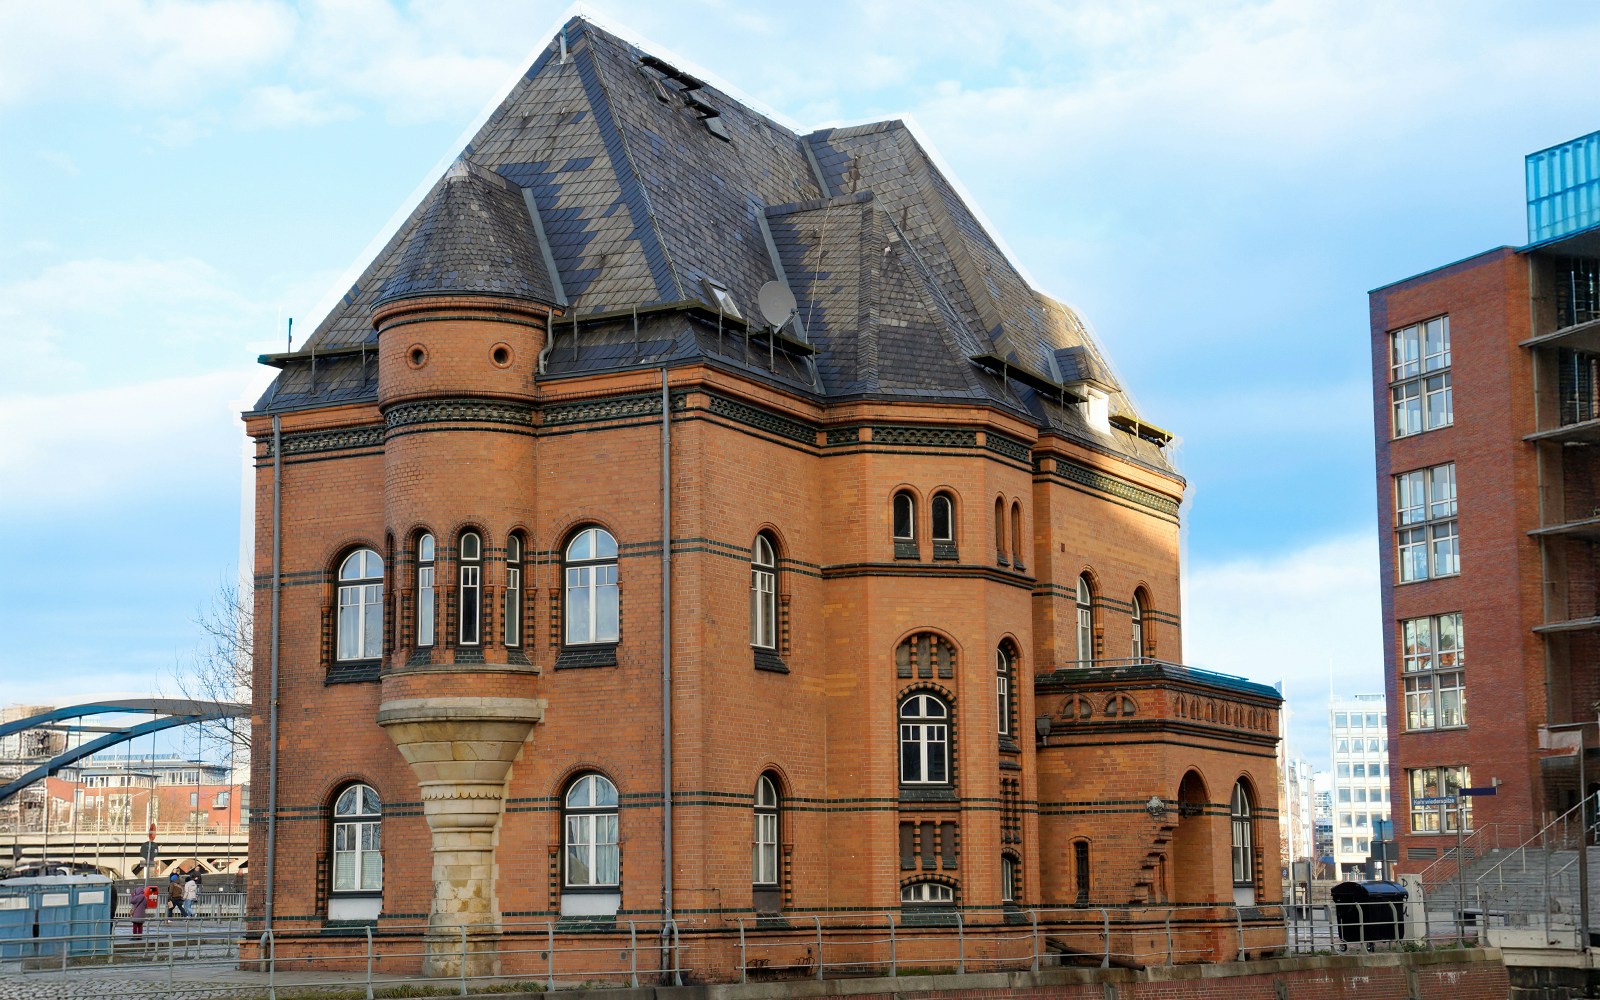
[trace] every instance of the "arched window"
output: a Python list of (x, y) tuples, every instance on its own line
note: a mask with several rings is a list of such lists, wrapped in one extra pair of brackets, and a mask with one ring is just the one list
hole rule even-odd
[(425, 533), (419, 537), (417, 545), (416, 616), (416, 647), (432, 647), (435, 641), (435, 614), (436, 608), (435, 585), (435, 542), (433, 534)]
[(1235, 783), (1230, 804), (1232, 872), (1233, 882), (1236, 887), (1247, 887), (1254, 885), (1252, 816), (1253, 810), (1248, 790), (1242, 780)]
[(914, 541), (915, 537), (916, 503), (914, 497), (908, 491), (902, 491), (895, 494), (893, 501), (893, 539), (898, 542)]
[(750, 605), (750, 641), (752, 646), (770, 649), (776, 648), (777, 586), (777, 567), (774, 549), (766, 534), (758, 534), (753, 548)]
[(903, 886), (901, 892), (901, 902), (905, 905), (935, 906), (952, 904), (954, 900), (953, 888), (948, 885), (935, 882), (917, 882)]
[(522, 630), (522, 575), (523, 543), (520, 534), (515, 533), (508, 537), (506, 556), (506, 579), (504, 599), (504, 643), (508, 648), (521, 646)]
[(1094, 657), (1094, 639), (1092, 593), (1089, 577), (1085, 574), (1079, 577), (1077, 584), (1076, 604), (1077, 624), (1077, 659), (1084, 664), (1092, 663)]
[(375, 550), (363, 548), (350, 553), (343, 561), (338, 572), (338, 630), (337, 659), (342, 661), (379, 659), (382, 649), (383, 561)]
[(612, 535), (599, 527), (590, 527), (579, 532), (569, 543), (565, 552), (566, 644), (604, 643), (619, 641), (619, 623), (617, 545)]
[(1133, 597), (1131, 607), (1132, 651), (1132, 658), (1139, 659), (1145, 657), (1144, 622), (1144, 607), (1140, 594), (1136, 592)]
[(335, 800), (332, 818), (332, 879), (329, 906), (329, 919), (375, 919), (381, 908), (381, 893), (383, 885), (381, 824), (381, 801), (376, 791), (367, 784), (353, 784), (340, 791)]
[(1090, 846), (1087, 840), (1079, 840), (1074, 843), (1074, 853), (1075, 905), (1082, 906), (1088, 904), (1091, 887), (1090, 860)]
[(931, 694), (912, 694), (901, 703), (899, 714), (900, 726), (901, 782), (911, 784), (948, 783), (950, 779), (949, 762), (949, 710), (941, 699)]
[(755, 800), (752, 868), (753, 872), (752, 883), (758, 887), (776, 887), (778, 883), (778, 863), (780, 836), (780, 818), (779, 797), (776, 784), (769, 775), (763, 774), (757, 781)]
[(937, 542), (953, 543), (955, 539), (954, 514), (953, 502), (949, 494), (939, 493), (934, 496), (931, 503), (932, 541)]
[(476, 645), (480, 644), (482, 611), (481, 600), (481, 569), (482, 548), (480, 536), (473, 532), (466, 532), (459, 539), (459, 582), (458, 605), (460, 618), (459, 625), (459, 641), (461, 645)]
[(565, 847), (565, 887), (578, 889), (615, 887), (619, 885), (618, 823), (618, 798), (615, 786), (601, 774), (588, 774), (580, 777), (568, 788), (564, 801)]
[(1011, 507), (1011, 529), (1012, 563), (1015, 568), (1020, 570), (1024, 568), (1024, 544), (1023, 517), (1020, 502), (1014, 502)]
[(1009, 565), (1007, 554), (1008, 548), (1006, 542), (1006, 516), (1004, 500), (1001, 496), (995, 499), (994, 524), (996, 559), (997, 563), (1002, 566)]
[(1002, 855), (1001, 864), (1001, 901), (1007, 904), (1014, 903), (1018, 897), (1017, 886), (1017, 862), (1011, 855)]
[(998, 731), (1001, 736), (1010, 736), (1012, 731), (1011, 721), (1012, 711), (1012, 658), (1004, 643), (996, 649), (996, 679), (998, 726)]

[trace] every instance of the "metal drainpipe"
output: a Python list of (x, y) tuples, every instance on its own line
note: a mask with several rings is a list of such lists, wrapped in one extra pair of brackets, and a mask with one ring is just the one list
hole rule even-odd
[(673, 767), (672, 744), (671, 625), (671, 465), (670, 400), (667, 368), (662, 366), (661, 399), (663, 412), (661, 445), (662, 541), (662, 646), (661, 650), (663, 751), (662, 759), (663, 811), (663, 900), (664, 922), (673, 920), (673, 876), (672, 785)]
[(272, 931), (274, 919), (275, 867), (279, 726), (281, 552), (281, 491), (282, 449), (280, 416), (275, 414), (272, 418), (274, 465), (273, 488), (272, 596), (271, 601), (270, 651), (269, 758), (268, 810), (265, 897), (265, 924), (268, 931)]

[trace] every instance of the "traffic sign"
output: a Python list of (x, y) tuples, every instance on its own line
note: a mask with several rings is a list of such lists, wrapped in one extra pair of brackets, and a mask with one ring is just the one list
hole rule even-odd
[(1426, 807), (1429, 806), (1439, 806), (1444, 805), (1453, 806), (1457, 804), (1457, 796), (1442, 796), (1420, 797), (1412, 799), (1413, 805)]
[(152, 840), (143, 845), (141, 853), (142, 858), (146, 866), (152, 866), (156, 863), (159, 852), (158, 845)]
[(1484, 786), (1480, 787), (1467, 787), (1459, 789), (1459, 795), (1471, 797), (1476, 796), (1492, 796), (1497, 794), (1497, 788), (1494, 786)]

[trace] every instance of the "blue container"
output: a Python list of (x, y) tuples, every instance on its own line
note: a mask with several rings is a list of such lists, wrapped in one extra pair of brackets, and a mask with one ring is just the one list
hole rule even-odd
[(0, 960), (12, 960), (34, 956), (35, 898), (33, 893), (13, 889), (0, 881)]

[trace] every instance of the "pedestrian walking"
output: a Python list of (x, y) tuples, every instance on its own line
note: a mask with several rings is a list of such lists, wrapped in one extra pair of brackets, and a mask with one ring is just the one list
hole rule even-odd
[(145, 920), (150, 904), (150, 898), (144, 887), (135, 886), (130, 892), (130, 912), (132, 923), (132, 935), (142, 935)]
[(175, 871), (170, 874), (167, 892), (167, 900), (166, 917), (170, 920), (175, 911), (181, 914), (182, 910), (183, 890), (183, 884), (179, 873)]
[(199, 875), (195, 874), (190, 876), (184, 885), (182, 901), (182, 911), (184, 916), (191, 918), (195, 917), (195, 904), (197, 900), (199, 891)]

